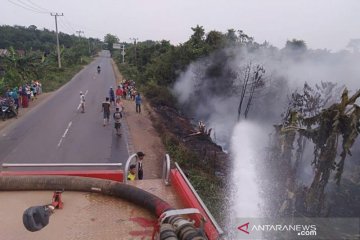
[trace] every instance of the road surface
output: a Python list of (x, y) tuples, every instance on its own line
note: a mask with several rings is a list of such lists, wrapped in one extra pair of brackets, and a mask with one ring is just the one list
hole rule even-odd
[[(100, 56), (82, 70), (68, 83), (58, 90), (51, 96), (26, 115), (20, 118), (13, 124), (3, 129), (0, 133), (0, 163), (108, 163), (121, 162), (124, 164), (129, 155), (126, 135), (126, 131), (122, 128), (122, 137), (116, 136), (112, 120), (108, 126), (103, 126), (103, 118), (101, 105), (108, 93), (111, 86), (116, 90), (116, 81), (108, 52), (103, 51)], [(86, 94), (85, 113), (81, 113), (79, 109), (80, 97), (80, 91)], [(101, 73), (97, 74), (97, 65), (101, 66)], [(112, 106), (112, 113), (115, 109)]]

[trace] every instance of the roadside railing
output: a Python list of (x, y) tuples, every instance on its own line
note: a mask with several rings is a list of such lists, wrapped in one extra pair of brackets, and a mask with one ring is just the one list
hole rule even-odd
[(169, 182), (170, 174), (170, 158), (169, 154), (165, 154), (165, 157), (163, 163), (163, 167), (162, 178), (166, 186), (170, 185), (170, 180)]
[[(23, 175), (58, 175), (71, 176), (86, 177), (103, 179), (116, 181), (119, 182), (123, 182), (123, 172), (121, 168), (123, 163), (4, 163), (0, 165), (0, 176)], [(107, 169), (101, 169), (105, 167)]]
[(220, 235), (222, 235), (224, 233), (220, 226), (218, 224), (213, 216), (204, 203), (201, 198), (196, 191), (184, 173), (176, 161), (175, 164), (175, 165), (177, 169), (186, 183), (189, 187), (192, 192), (205, 212), (208, 216), (214, 225), (219, 234)]
[[(170, 184), (169, 177), (170, 179), (170, 158), (169, 154), (165, 154), (164, 160), (163, 161), (163, 165), (162, 178), (166, 186)], [(124, 170), (124, 183), (128, 183), (128, 179), (127, 178), (129, 171), (130, 163), (134, 160), (132, 159), (137, 158), (137, 154), (130, 155), (126, 162)]]
[(131, 161), (135, 158), (137, 158), (137, 154), (135, 154), (137, 153), (133, 154), (130, 156), (129, 157), (126, 162), (124, 170), (124, 179), (123, 181), (126, 185), (128, 181), (127, 177), (129, 172), (129, 168)]
[(14, 168), (21, 167), (110, 167), (121, 167), (122, 165), (122, 163), (2, 163), (1, 166), (1, 168), (9, 168), (16, 167)]

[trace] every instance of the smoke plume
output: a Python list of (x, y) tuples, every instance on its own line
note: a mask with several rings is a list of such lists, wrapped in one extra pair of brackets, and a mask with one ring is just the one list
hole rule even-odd
[[(256, 178), (267, 178), (266, 174), (260, 176), (254, 164), (261, 164), (265, 154), (254, 154), (265, 150), (268, 145), (269, 135), (273, 130), (273, 125), (281, 123), (283, 114), (288, 106), (289, 98), (294, 91), (302, 89), (305, 83), (311, 86), (320, 85), (324, 82), (336, 83), (339, 90), (345, 85), (352, 95), (360, 86), (360, 70), (359, 66), (360, 54), (344, 51), (333, 53), (323, 50), (312, 50), (296, 51), (289, 49), (280, 50), (270, 47), (262, 47), (254, 48), (238, 47), (220, 50), (207, 57), (190, 64), (185, 72), (181, 74), (173, 88), (175, 94), (184, 111), (193, 118), (204, 121), (208, 128), (213, 128), (213, 139), (227, 151), (229, 151), (233, 162), (233, 185), (238, 187), (233, 196), (239, 200), (237, 217), (258, 215), (261, 203), (258, 193), (253, 192), (245, 197), (238, 194), (239, 189), (249, 186), (256, 191), (260, 189), (256, 185)], [(244, 69), (249, 65), (253, 66), (260, 65), (265, 69), (264, 80), (264, 85), (255, 92), (246, 121), (242, 114), (239, 123), (237, 120), (241, 89), (245, 75)], [(307, 182), (312, 173), (312, 169), (309, 160), (301, 164), (303, 169), (299, 180)], [(311, 146), (303, 158), (311, 159)], [(339, 101), (341, 94), (335, 93), (332, 101)], [(246, 103), (249, 97), (245, 95), (244, 102)], [(360, 147), (354, 146), (355, 151)]]

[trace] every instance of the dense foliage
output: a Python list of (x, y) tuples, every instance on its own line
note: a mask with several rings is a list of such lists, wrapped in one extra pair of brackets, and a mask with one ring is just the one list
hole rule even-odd
[[(266, 42), (261, 45), (257, 43), (249, 36), (242, 31), (236, 31), (230, 28), (225, 34), (217, 31), (210, 31), (207, 34), (202, 26), (197, 26), (192, 29), (193, 33), (185, 43), (175, 46), (168, 41), (164, 40), (160, 41), (152, 41), (148, 40), (143, 42), (138, 42), (135, 44), (125, 44), (126, 50), (125, 63), (119, 65), (121, 71), (125, 78), (132, 79), (143, 85), (152, 85), (151, 89), (158, 88), (164, 88), (171, 87), (182, 72), (188, 67), (191, 62), (204, 58), (228, 46), (247, 46), (250, 48), (257, 48), (261, 46), (269, 46)], [(300, 45), (302, 48), (306, 47), (305, 43), (294, 39), (286, 44), (293, 49)], [(114, 51), (114, 57), (118, 63), (122, 63), (122, 57), (119, 51)], [(213, 71), (210, 75), (214, 73), (215, 75), (217, 71)]]
[(100, 49), (100, 41), (92, 38), (88, 39), (62, 33), (59, 33), (59, 38), (61, 55), (62, 69), (58, 69), (57, 65), (56, 36), (55, 32), (45, 29), (40, 31), (34, 24), (28, 27), (16, 26), (6, 26), (0, 26), (0, 49), (2, 49), (0, 55), (0, 93), (3, 93), (7, 88), (11, 88), (35, 80), (42, 80), (45, 90), (53, 90), (65, 82), (75, 71), (79, 69), (79, 66), (86, 63), (88, 59)]

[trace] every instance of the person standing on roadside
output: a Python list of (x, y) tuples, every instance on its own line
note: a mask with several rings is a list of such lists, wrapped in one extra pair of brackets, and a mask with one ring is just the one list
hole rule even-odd
[(135, 98), (136, 108), (136, 112), (140, 114), (141, 112), (141, 107), (142, 99), (140, 95), (140, 93), (137, 93), (136, 97)]
[(112, 87), (110, 87), (109, 93), (110, 101), (110, 105), (112, 102), (115, 107), (115, 95), (114, 91)]
[(116, 101), (121, 98), (122, 94), (123, 96), (123, 91), (120, 85), (118, 85), (118, 88), (116, 90)]
[(107, 96), (105, 102), (102, 103), (102, 108), (104, 120), (103, 125), (104, 127), (107, 124), (109, 124), (110, 112), (110, 107), (111, 105), (108, 97)]
[(138, 179), (141, 180), (143, 179), (143, 162), (142, 162), (145, 155), (144, 153), (140, 151), (141, 152), (137, 152), (136, 154), (138, 169)]
[(81, 113), (84, 113), (85, 111), (85, 96), (82, 92), (81, 90), (80, 92), (80, 101)]

